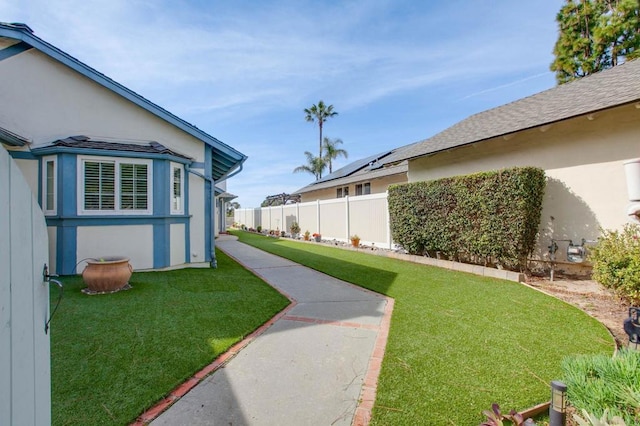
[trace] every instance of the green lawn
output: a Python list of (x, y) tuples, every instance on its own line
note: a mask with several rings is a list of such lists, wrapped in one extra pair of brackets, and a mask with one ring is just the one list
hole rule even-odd
[[(70, 425), (127, 424), (185, 380), (280, 311), (289, 303), (287, 299), (223, 254), (217, 251), (218, 269), (189, 269), (167, 272), (134, 273), (130, 281), (133, 289), (113, 294), (88, 296), (80, 292), (84, 286), (80, 277), (72, 276), (63, 277), (65, 296), (51, 323), (53, 425)], [(50, 300), (56, 302), (57, 292), (53, 289)]]
[(506, 412), (513, 408), (520, 410), (548, 400), (550, 381), (561, 377), (561, 360), (567, 355), (593, 353), (613, 353), (614, 342), (603, 325), (576, 308), (517, 283), (450, 271), (353, 251), (347, 251), (320, 244), (303, 244), (283, 239), (268, 238), (245, 232), (233, 232), (244, 242), (344, 280), (392, 297), (396, 302), (373, 415), (372, 425), (478, 425), (483, 419), (481, 412), (496, 401)]

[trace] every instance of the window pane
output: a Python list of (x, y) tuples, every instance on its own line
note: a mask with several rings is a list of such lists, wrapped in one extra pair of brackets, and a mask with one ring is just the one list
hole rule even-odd
[(114, 163), (104, 162), (94, 162), (88, 161), (84, 163), (84, 194), (85, 192), (84, 207), (87, 210), (115, 210), (115, 193), (114, 189), (115, 173), (115, 167)]
[(343, 193), (345, 197), (349, 195), (349, 187), (344, 187), (343, 192)]
[(181, 194), (182, 190), (182, 169), (179, 167), (174, 167), (173, 171), (172, 200), (172, 210), (176, 211), (180, 211), (182, 202)]
[(147, 198), (147, 192), (148, 188), (147, 181), (147, 164), (142, 164), (122, 163), (120, 166), (120, 208), (124, 210), (146, 210), (148, 205)]
[(337, 196), (337, 198), (341, 198), (342, 196), (342, 188), (337, 188), (336, 198)]
[(361, 195), (362, 195), (362, 184), (357, 184), (355, 187), (356, 192), (355, 194), (356, 196)]
[(371, 188), (370, 183), (365, 183), (364, 186), (364, 194), (370, 194), (371, 192)]
[(45, 210), (54, 210), (54, 193), (55, 175), (54, 177), (55, 169), (55, 165), (54, 161), (46, 161), (46, 179)]

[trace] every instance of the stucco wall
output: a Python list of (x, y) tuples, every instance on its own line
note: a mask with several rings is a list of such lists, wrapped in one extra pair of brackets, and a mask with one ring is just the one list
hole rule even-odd
[[(540, 227), (540, 238), (538, 244), (538, 255), (545, 255), (551, 238), (572, 240), (577, 243), (583, 238), (590, 240), (599, 237), (601, 228), (619, 229), (629, 220), (625, 213), (628, 201), (623, 161), (640, 156), (640, 110), (632, 104), (585, 117), (581, 117), (547, 126), (521, 132), (510, 137), (499, 137), (480, 143), (417, 159), (409, 162), (409, 182), (415, 182), (516, 166), (536, 166), (545, 170), (548, 178)], [(566, 246), (561, 245), (557, 259), (562, 259)]]
[(185, 241), (184, 237), (185, 233), (185, 224), (172, 224), (170, 227), (170, 239), (171, 243), (170, 252), (170, 259), (171, 265), (177, 265), (181, 264), (185, 262)]
[[(77, 227), (77, 261), (87, 258), (98, 258), (108, 256), (125, 256), (130, 258), (130, 263), (134, 269), (153, 269), (153, 256), (154, 252), (153, 241), (153, 225), (126, 225), (121, 226), (97, 227), (99, 226)], [(77, 272), (81, 273), (85, 265), (82, 261), (77, 267)]]
[(393, 175), (371, 180), (365, 180), (355, 183), (336, 185), (326, 189), (316, 191), (312, 191), (302, 194), (301, 202), (306, 202), (318, 200), (328, 200), (336, 198), (336, 188), (349, 186), (349, 196), (354, 197), (356, 192), (355, 189), (356, 184), (367, 183), (368, 181), (371, 185), (371, 194), (385, 193), (389, 185), (397, 183), (402, 183), (407, 182), (407, 176), (404, 174), (396, 174), (398, 175)]
[[(33, 193), (35, 198), (38, 199), (38, 162), (31, 160), (27, 160), (15, 159), (16, 163), (20, 169), (24, 176), (26, 181)], [(39, 202), (42, 200), (38, 200)]]
[[(192, 158), (199, 163), (205, 162), (205, 146), (203, 142), (75, 71), (61, 64), (36, 50), (32, 49), (0, 61), (0, 80), (12, 83), (4, 85), (0, 94), (0, 102), (13, 108), (0, 108), (0, 122), (2, 126), (33, 142), (32, 148), (74, 135), (85, 135), (100, 140), (119, 142), (143, 142), (156, 141), (177, 152)], [(202, 178), (187, 173), (189, 181), (190, 251), (196, 254), (191, 260), (195, 262), (205, 261), (204, 182)], [(112, 226), (102, 228), (92, 226), (78, 229), (78, 260), (88, 256), (91, 247), (89, 234), (101, 232), (105, 234), (118, 233)], [(29, 182), (34, 194), (38, 195), (38, 162), (31, 160), (18, 160), (19, 165)], [(131, 257), (136, 268), (153, 268), (153, 250), (140, 254), (147, 243), (145, 239)], [(184, 251), (181, 257), (176, 255), (172, 246), (170, 259), (182, 258), (179, 263), (184, 263)], [(183, 232), (180, 236), (182, 241), (171, 240), (184, 248), (186, 241)], [(54, 250), (50, 261), (55, 264)], [(145, 232), (151, 232), (152, 226), (147, 226)], [(132, 242), (139, 242), (136, 238), (130, 238)]]
[[(15, 108), (4, 108), (0, 110), (0, 122), (5, 123), (7, 128), (33, 142), (33, 147), (52, 142), (57, 139), (75, 135), (85, 135), (97, 138), (102, 137), (116, 140), (121, 139), (147, 141), (154, 140), (187, 156), (203, 161), (202, 142), (98, 84), (36, 50), (33, 49), (2, 61), (0, 68), (0, 80), (13, 82), (9, 85), (4, 85), (0, 99), (8, 104), (15, 105)], [(28, 101), (24, 108), (16, 107), (22, 105)]]

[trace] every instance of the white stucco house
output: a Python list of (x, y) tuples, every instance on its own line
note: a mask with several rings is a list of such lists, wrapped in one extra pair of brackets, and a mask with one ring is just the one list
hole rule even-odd
[[(579, 245), (586, 239), (586, 247), (600, 236), (602, 229), (620, 229), (631, 220), (629, 213), (640, 208), (635, 196), (629, 194), (628, 187), (640, 186), (640, 182), (631, 182), (627, 177), (629, 165), (640, 156), (640, 60), (635, 60), (595, 74), (471, 116), (427, 139), (398, 149), (384, 161), (391, 162), (408, 161), (408, 182), (416, 182), (518, 166), (535, 166), (544, 170), (547, 178), (536, 257), (543, 260), (549, 259), (549, 247), (554, 239), (559, 247), (555, 258), (560, 264), (567, 260), (566, 254), (569, 242)], [(640, 172), (631, 172), (629, 176), (640, 176)]]
[(51, 271), (61, 274), (81, 272), (82, 259), (114, 255), (128, 256), (134, 269), (156, 269), (198, 263), (215, 265), (214, 238), (223, 225), (224, 203), (234, 197), (226, 192), (225, 180), (241, 171), (247, 157), (243, 154), (36, 36), (26, 24), (0, 24), (0, 142), (18, 164), (45, 214), (48, 233)]

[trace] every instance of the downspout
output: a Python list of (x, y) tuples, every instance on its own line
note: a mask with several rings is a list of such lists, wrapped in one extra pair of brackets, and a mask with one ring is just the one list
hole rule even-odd
[[(211, 184), (211, 190), (212, 194), (211, 201), (211, 211), (213, 216), (215, 209), (215, 185), (213, 179), (191, 169), (189, 165), (186, 165), (187, 172), (199, 177)], [(217, 261), (215, 255), (215, 244), (213, 240), (211, 242), (211, 248), (210, 259), (211, 257), (210, 266), (212, 268), (217, 268)], [(208, 235), (207, 238), (212, 238), (211, 235)]]
[[(222, 177), (214, 183), (223, 182), (228, 179), (240, 173), (243, 169), (243, 163), (247, 160), (248, 156), (244, 156), (242, 160), (241, 160), (239, 164), (239, 168), (233, 172), (227, 175)], [(224, 204), (223, 204), (220, 210), (219, 217), (216, 218), (216, 224), (218, 226), (218, 230), (220, 230), (220, 224), (217, 223), (217, 221), (221, 221), (225, 220), (224, 211), (225, 211)], [(212, 250), (215, 252), (214, 248), (212, 243)], [(223, 228), (226, 229), (226, 224)], [(214, 197), (214, 204), (215, 202), (215, 195)], [(215, 259), (215, 257), (212, 258)]]
[[(191, 169), (189, 165), (186, 165), (187, 172), (199, 177), (203, 179), (211, 184), (211, 190), (212, 194), (211, 201), (211, 207), (212, 217), (214, 220), (214, 227), (217, 222), (215, 215), (216, 208), (215, 207), (215, 182), (213, 178), (208, 177), (201, 173), (195, 171)], [(222, 182), (240, 173), (243, 169), (243, 164), (248, 157), (244, 156), (239, 165), (239, 168), (234, 172), (223, 177), (216, 182)], [(217, 268), (217, 262), (215, 254), (215, 237), (211, 241), (211, 251), (210, 256), (211, 260), (210, 264), (211, 268)], [(212, 233), (215, 234), (215, 228)], [(207, 238), (211, 238), (210, 234)]]

